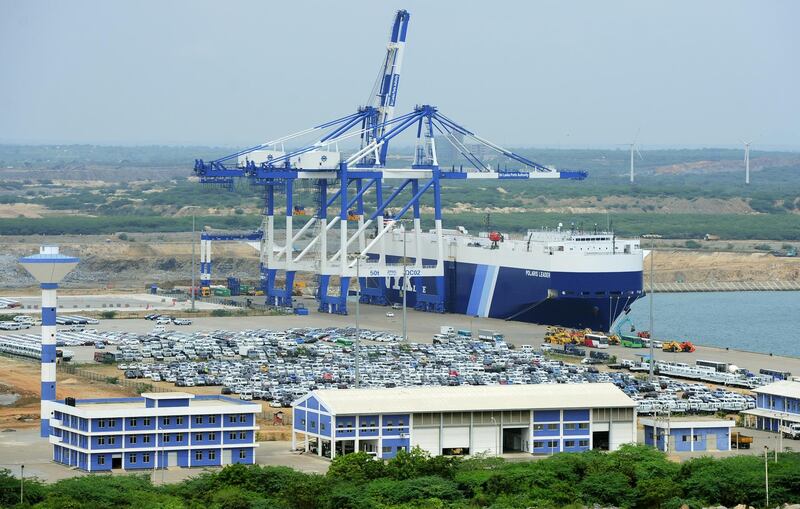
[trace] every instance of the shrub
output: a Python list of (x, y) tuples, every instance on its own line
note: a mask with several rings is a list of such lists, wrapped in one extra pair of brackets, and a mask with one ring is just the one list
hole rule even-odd
[(125, 233), (119, 233), (117, 236), (118, 239), (123, 241), (127, 241), (128, 239), (128, 235)]
[(117, 312), (113, 310), (108, 310), (106, 311), (102, 311), (100, 314), (101, 318), (106, 319), (113, 319), (117, 316)]
[(691, 249), (698, 249), (702, 248), (702, 245), (696, 241), (692, 240), (689, 240), (685, 242), (685, 247)]
[(754, 249), (762, 251), (769, 251), (771, 250), (771, 246), (769, 244), (763, 243), (762, 244), (758, 244), (754, 246)]

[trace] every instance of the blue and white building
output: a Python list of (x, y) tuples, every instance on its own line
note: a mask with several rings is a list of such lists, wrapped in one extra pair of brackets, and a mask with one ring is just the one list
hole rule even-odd
[(733, 420), (707, 419), (701, 419), (687, 420), (678, 418), (664, 419), (655, 419), (647, 418), (640, 421), (644, 428), (644, 439), (645, 445), (653, 446), (664, 452), (705, 452), (730, 451), (730, 433), (735, 424)]
[(331, 458), (356, 451), (362, 451), (386, 459), (417, 446), (433, 455), (461, 455), (514, 453), (549, 454), (560, 452), (578, 452), (592, 449), (615, 450), (623, 444), (636, 442), (636, 403), (613, 384), (515, 385), (329, 390), (313, 391), (293, 403), (292, 449), (301, 449)]
[(753, 427), (760, 430), (778, 432), (780, 427), (791, 424), (800, 423), (800, 381), (795, 379), (778, 381), (752, 390), (756, 395), (756, 408), (741, 412), (746, 415), (748, 427)]
[(178, 467), (199, 467), (222, 466), (236, 463), (255, 464), (256, 414), (261, 411), (260, 405), (216, 395), (198, 395), (176, 392), (164, 393), (142, 393), (143, 397), (75, 400), (52, 402), (53, 416), (49, 421), (49, 440), (53, 447), (53, 461), (90, 472)]

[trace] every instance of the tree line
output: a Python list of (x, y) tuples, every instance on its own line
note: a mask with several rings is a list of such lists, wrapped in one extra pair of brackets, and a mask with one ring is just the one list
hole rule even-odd
[[(362, 452), (336, 458), (325, 475), (300, 472), (287, 467), (234, 465), (215, 472), (207, 471), (180, 483), (155, 486), (150, 479), (150, 473), (134, 475), (92, 475), (63, 480), (49, 485), (30, 479), (25, 481), (25, 500), (19, 504), (19, 482), (8, 470), (0, 471), (0, 507), (26, 507), (62, 509), (107, 508), (268, 509), (409, 509), (526, 508), (577, 507), (596, 504), (604, 507), (677, 509), (685, 504), (691, 509), (721, 504), (730, 507), (740, 503), (764, 508), (766, 502), (764, 459), (758, 456), (734, 456), (718, 459), (707, 457), (692, 459), (680, 464), (669, 461), (664, 454), (648, 447), (628, 445), (615, 452), (562, 453), (536, 461), (509, 462), (493, 457), (461, 458), (443, 456), (433, 457), (418, 449), (399, 453), (397, 457), (384, 463)], [(769, 495), (771, 507), (800, 500), (800, 453), (782, 453), (776, 463), (769, 463)]]

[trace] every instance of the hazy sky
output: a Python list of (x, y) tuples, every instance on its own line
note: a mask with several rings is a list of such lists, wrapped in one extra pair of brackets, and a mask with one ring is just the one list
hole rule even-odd
[(800, 2), (794, 1), (481, 1), (163, 1), (73, 1), (0, 0), (0, 143), (193, 144), (250, 145), (349, 113), (366, 100), (384, 54), (391, 20), (398, 7), (410, 10), (411, 19), (400, 87), (398, 112), (408, 111), (417, 103), (435, 104), (445, 114), (493, 141), (514, 146), (599, 146), (630, 142), (639, 127), (643, 146), (729, 146), (749, 137), (762, 146), (800, 147)]

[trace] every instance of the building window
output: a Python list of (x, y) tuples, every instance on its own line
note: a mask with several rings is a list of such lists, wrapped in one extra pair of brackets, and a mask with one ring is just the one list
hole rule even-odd
[(130, 454), (129, 457), (129, 463), (136, 463), (136, 454)]
[(203, 423), (203, 419), (202, 416), (196, 416), (195, 419), (195, 424), (201, 424)]
[(305, 426), (306, 422), (306, 420), (305, 419), (301, 419), (301, 425), (304, 426)]
[(114, 428), (116, 426), (116, 422), (115, 419), (111, 419), (107, 422), (110, 423), (107, 425), (111, 428)]
[(105, 428), (106, 424), (106, 421), (103, 419), (102, 419), (98, 421), (98, 428)]
[(239, 417), (239, 422), (244, 423), (247, 421), (246, 415), (244, 414), (240, 414)]
[(681, 441), (684, 442), (688, 442), (688, 437), (687, 435), (683, 435), (681, 438)]
[(132, 444), (136, 444), (137, 442), (137, 436), (133, 435), (129, 437), (129, 443)]
[(201, 461), (202, 459), (202, 451), (196, 451), (195, 454), (195, 460), (197, 461)]
[(575, 441), (573, 440), (567, 440), (564, 442), (564, 446), (570, 448), (575, 446)]
[(534, 448), (543, 448), (544, 446), (544, 442), (542, 441), (534, 441), (533, 444), (534, 444)]
[(178, 442), (182, 442), (184, 437), (185, 436), (181, 433), (180, 433), (176, 435), (176, 441)]
[(212, 450), (208, 452), (208, 459), (211, 460), (215, 460), (216, 458), (216, 452)]
[(578, 442), (580, 447), (588, 447), (589, 445), (589, 440), (579, 440), (579, 442)]
[(547, 424), (547, 429), (552, 431), (553, 430), (558, 430), (559, 426), (558, 424)]
[(97, 444), (100, 445), (104, 445), (106, 442), (105, 437), (103, 436), (99, 436), (101, 437), (97, 437)]
[(247, 454), (245, 449), (240, 449), (239, 452), (239, 459), (246, 459)]
[(320, 426), (321, 431), (323, 431), (327, 428), (326, 427), (325, 423), (321, 423)]
[(196, 435), (195, 433), (195, 441), (202, 441), (203, 437), (202, 439), (203, 435), (201, 433), (197, 433)]
[(229, 440), (235, 440), (236, 438), (236, 434), (235, 432), (231, 432), (230, 434), (229, 432)]
[(312, 429), (316, 429), (316, 421), (312, 421), (311, 423), (311, 427)]
[(115, 445), (116, 439), (117, 438), (113, 436), (109, 436), (108, 439), (108, 444), (111, 445)]
[(536, 431), (540, 431), (544, 430), (544, 425), (542, 424), (534, 424), (533, 428), (535, 432)]
[(137, 419), (133, 418), (131, 419), (130, 419), (129, 423), (131, 427), (136, 427), (137, 425)]
[(576, 429), (577, 424), (573, 423), (566, 423), (563, 425), (565, 431), (571, 431)]
[(240, 432), (239, 435), (239, 439), (241, 440), (245, 440), (247, 437), (247, 433), (245, 432)]
[(548, 441), (548, 446), (549, 448), (554, 449), (558, 448), (558, 441), (556, 440), (550, 440), (552, 441)]
[(150, 443), (151, 439), (150, 435), (145, 435), (141, 438), (143, 438), (143, 443), (148, 444)]
[(151, 421), (149, 417), (145, 417), (144, 419), (143, 417), (143, 426), (150, 426)]
[(390, 453), (392, 452), (392, 448), (389, 446), (386, 446), (382, 447), (382, 452), (385, 453)]
[(578, 425), (578, 429), (583, 430), (588, 430), (589, 426), (589, 423), (579, 423)]
[(214, 441), (215, 439), (216, 441), (216, 433), (209, 433), (208, 436), (208, 440)]
[(176, 417), (176, 424), (178, 425), (182, 425), (184, 420), (185, 419), (181, 416), (177, 416), (179, 417)]
[(162, 419), (162, 425), (166, 426), (171, 424), (169, 423), (171, 422), (169, 417), (165, 417), (163, 418)]
[(148, 453), (144, 453), (142, 456), (142, 462), (145, 463), (149, 463), (150, 461), (150, 454)]
[(234, 415), (229, 415), (229, 423), (235, 423), (236, 421), (236, 416)]
[(162, 439), (162, 440), (164, 443), (168, 443), (170, 440), (170, 435), (168, 434), (163, 434)]
[(97, 464), (100, 465), (104, 465), (105, 463), (105, 455), (99, 455), (97, 458)]
[(216, 422), (216, 416), (213, 415), (208, 417), (208, 423), (211, 424), (215, 424)]
[(404, 427), (404, 420), (402, 419), (401, 418), (398, 422), (398, 427)]

